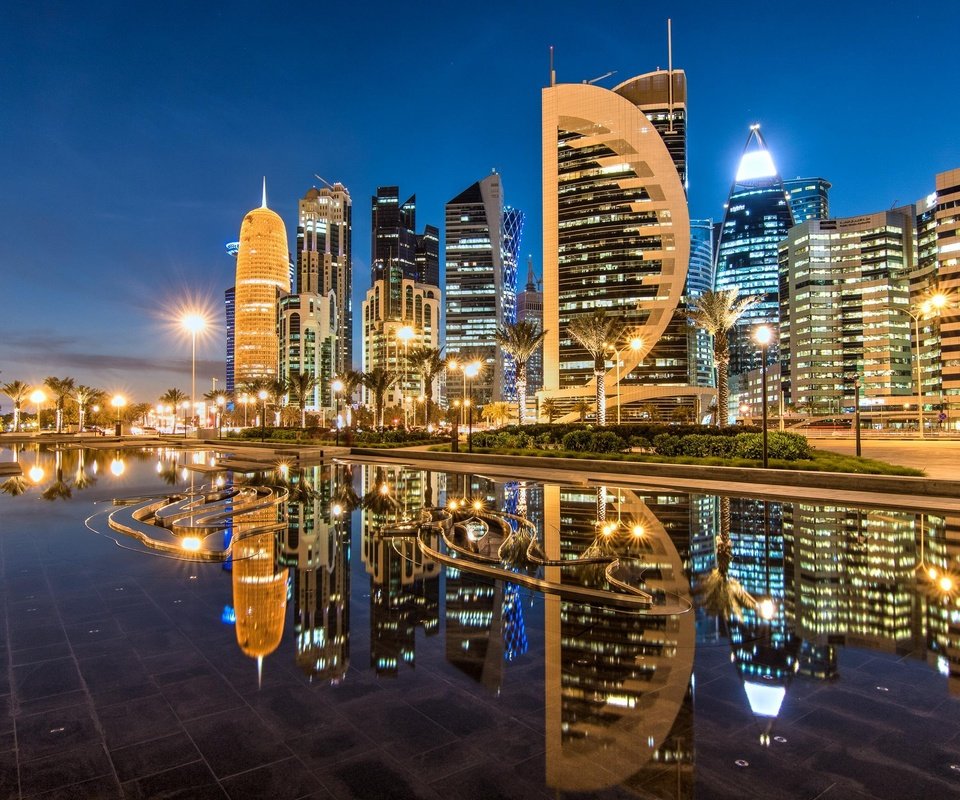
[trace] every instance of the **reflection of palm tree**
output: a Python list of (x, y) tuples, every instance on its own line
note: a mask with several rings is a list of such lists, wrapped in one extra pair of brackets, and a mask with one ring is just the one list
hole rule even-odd
[(44, 489), (41, 493), (42, 498), (49, 501), (54, 501), (58, 499), (69, 499), (72, 495), (72, 491), (69, 485), (63, 478), (63, 470), (62, 451), (58, 450), (55, 453), (55, 479), (51, 485)]
[(78, 462), (77, 469), (74, 476), (74, 485), (77, 490), (82, 490), (96, 483), (96, 478), (86, 473), (85, 468), (85, 462), (86, 452), (83, 448), (78, 451)]
[(378, 467), (375, 472), (374, 484), (370, 491), (364, 494), (360, 500), (361, 506), (376, 515), (384, 517), (396, 512), (400, 506), (399, 502), (392, 494), (383, 469)]
[(18, 496), (23, 494), (30, 485), (28, 480), (22, 476), (9, 477), (3, 484), (0, 484), (0, 488), (3, 492), (12, 496)]
[(332, 500), (341, 506), (344, 514), (348, 514), (361, 505), (361, 498), (355, 491), (353, 487), (353, 482), (352, 467), (348, 465), (338, 465), (336, 468), (336, 481), (332, 495)]
[(737, 579), (729, 576), (729, 568), (732, 560), (733, 550), (730, 538), (731, 518), (731, 502), (729, 497), (720, 497), (720, 531), (716, 541), (716, 567), (704, 580), (698, 588), (705, 608), (720, 619), (722, 624), (732, 618), (742, 618), (743, 608), (755, 608), (756, 601)]

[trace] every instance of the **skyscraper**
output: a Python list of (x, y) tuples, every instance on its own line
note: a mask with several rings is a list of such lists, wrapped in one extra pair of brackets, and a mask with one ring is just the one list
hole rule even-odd
[(956, 426), (960, 412), (960, 309), (957, 304), (960, 293), (960, 209), (960, 168), (939, 173), (936, 177), (936, 210), (938, 290), (948, 294), (949, 304), (942, 312), (941, 330), (942, 374), (942, 389), (945, 402), (946, 424)]
[(299, 219), (297, 233), (297, 294), (334, 295), (336, 306), (336, 349), (334, 372), (341, 375), (352, 367), (352, 203), (349, 192), (341, 183), (335, 183), (319, 189), (313, 186), (299, 202)]
[(417, 283), (439, 286), (439, 230), (434, 226), (426, 225), (423, 234), (416, 234), (416, 195), (412, 195), (403, 203), (399, 203), (399, 188), (395, 186), (380, 186), (371, 200), (371, 286), (379, 280), (386, 280), (394, 290), (386, 299), (388, 313), (394, 313), (393, 305), (399, 300), (396, 294), (400, 279), (407, 278)]
[(811, 220), (827, 219), (829, 215), (829, 191), (833, 184), (822, 178), (802, 178), (798, 178), (783, 180), (783, 186), (796, 224)]
[[(528, 259), (526, 283), (524, 290), (517, 295), (517, 321), (526, 321), (536, 323), (539, 329), (543, 330), (543, 295), (540, 281), (536, 279), (533, 269), (532, 256)], [(527, 364), (527, 387), (530, 396), (543, 386), (543, 348), (542, 343), (530, 358)]]
[(904, 311), (909, 301), (909, 276), (915, 264), (914, 207), (832, 220), (812, 220), (794, 227), (780, 247), (780, 374), (786, 402), (823, 414), (856, 407), (855, 377), (859, 379), (862, 397), (890, 399), (912, 395), (910, 342), (912, 323)]
[(235, 342), (235, 382), (240, 384), (261, 378), (274, 379), (278, 377), (279, 340), (277, 326), (277, 306), (279, 294), (290, 292), (289, 258), (285, 226), (280, 216), (268, 208), (264, 181), (262, 205), (246, 214), (242, 223), (236, 269)]
[[(691, 248), (689, 265), (684, 293), (684, 304), (688, 309), (695, 305), (697, 298), (705, 292), (712, 290), (714, 279), (714, 221), (710, 219), (691, 220)], [(689, 383), (698, 386), (713, 386), (712, 363), (712, 339), (703, 329), (696, 326), (687, 326), (688, 346), (688, 365)]]
[[(593, 359), (569, 334), (570, 321), (600, 309), (623, 320), (632, 335), (638, 335), (644, 344), (639, 350), (625, 349), (604, 376), (608, 404), (645, 403), (657, 398), (693, 397), (699, 392), (688, 385), (686, 321), (675, 322), (675, 312), (682, 299), (690, 250), (689, 216), (685, 193), (685, 75), (680, 69), (637, 76), (610, 90), (590, 84), (555, 84), (543, 90), (542, 136), (544, 225), (544, 392), (570, 410), (577, 398), (594, 398)], [(640, 373), (636, 368), (655, 347), (657, 355), (646, 360)]]
[[(752, 331), (759, 324), (777, 325), (779, 306), (778, 279), (778, 246), (793, 225), (793, 217), (782, 182), (758, 125), (752, 124), (728, 199), (717, 252), (716, 287), (720, 291), (737, 287), (741, 296), (757, 295), (761, 300), (743, 315), (730, 336), (730, 375), (737, 375), (759, 366), (759, 349), (752, 341)], [(768, 359), (771, 364), (777, 360), (777, 347), (775, 340), (768, 350)]]
[(509, 360), (495, 342), (496, 329), (516, 321), (517, 259), (522, 233), (523, 213), (504, 206), (501, 178), (496, 172), (471, 185), (446, 204), (446, 353), (453, 355), (469, 353), (471, 357), (480, 357), (487, 363), (474, 382), (474, 401), (481, 405), (510, 396), (506, 388), (513, 382), (508, 379)]
[(236, 291), (235, 287), (229, 287), (224, 294), (224, 302), (226, 337), (226, 390), (228, 394), (233, 394), (235, 386), (235, 313)]

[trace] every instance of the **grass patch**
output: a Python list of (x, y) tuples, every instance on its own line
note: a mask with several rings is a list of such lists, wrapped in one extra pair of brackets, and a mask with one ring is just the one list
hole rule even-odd
[[(473, 452), (487, 454), (529, 456), (545, 458), (576, 459), (711, 466), (758, 468), (762, 466), (761, 460), (712, 457), (700, 458), (684, 456), (670, 457), (651, 454), (629, 453), (589, 453), (573, 451), (506, 448), (483, 448), (475, 447)], [(815, 451), (814, 459), (793, 461), (769, 459), (770, 469), (906, 476), (923, 476), (925, 472), (914, 468), (896, 465), (882, 461), (819, 451)], [(449, 452), (449, 445), (437, 445), (428, 449), (439, 452)]]

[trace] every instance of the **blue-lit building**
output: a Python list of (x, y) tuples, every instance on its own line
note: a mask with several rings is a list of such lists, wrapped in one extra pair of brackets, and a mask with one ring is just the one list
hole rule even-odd
[[(752, 125), (726, 206), (718, 244), (715, 285), (718, 290), (738, 288), (740, 296), (756, 295), (761, 300), (743, 315), (730, 336), (730, 375), (738, 375), (760, 366), (759, 348), (752, 340), (752, 332), (760, 324), (777, 325), (779, 319), (778, 246), (794, 223), (793, 216), (782, 181), (758, 125)], [(778, 361), (776, 339), (768, 349), (768, 364)]]
[[(714, 287), (714, 233), (715, 225), (713, 219), (690, 219), (691, 241), (690, 257), (684, 293), (684, 306), (691, 309), (699, 296)], [(690, 325), (688, 329), (688, 370), (690, 384), (698, 386), (713, 386), (714, 382), (712, 363), (712, 337), (699, 327)]]
[(830, 182), (822, 178), (815, 177), (811, 178), (801, 178), (787, 179), (782, 182), (796, 225), (811, 220), (824, 220), (829, 218), (829, 191), (832, 186)]

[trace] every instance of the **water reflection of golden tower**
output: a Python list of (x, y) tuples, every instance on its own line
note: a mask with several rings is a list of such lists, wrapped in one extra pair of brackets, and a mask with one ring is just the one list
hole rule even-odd
[(235, 326), (235, 380), (237, 385), (259, 378), (276, 378), (278, 371), (279, 343), (277, 328), (277, 300), (279, 293), (290, 293), (289, 257), (285, 227), (279, 215), (267, 208), (265, 182), (262, 206), (247, 213), (241, 227), (236, 269)]
[(260, 662), (277, 648), (282, 637), (286, 610), (286, 589), (288, 570), (277, 566), (275, 535), (271, 532), (245, 535), (244, 531), (276, 522), (276, 509), (270, 508), (244, 515), (236, 521), (232, 554), (233, 599), (236, 616), (236, 637), (242, 652)]

